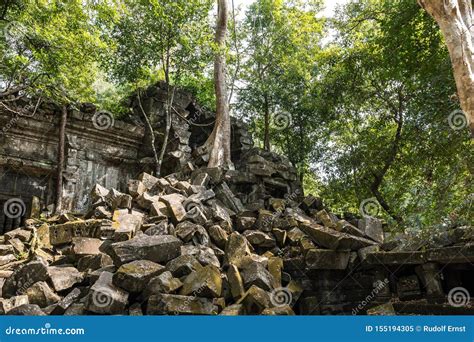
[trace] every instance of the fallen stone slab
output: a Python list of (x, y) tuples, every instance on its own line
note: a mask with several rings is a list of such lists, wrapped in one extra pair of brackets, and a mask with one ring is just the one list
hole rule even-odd
[(358, 227), (360, 231), (364, 232), (366, 236), (370, 238), (379, 243), (383, 243), (384, 241), (384, 234), (382, 226), (382, 221), (379, 219), (367, 216), (358, 220)]
[(172, 273), (174, 277), (180, 278), (188, 275), (192, 272), (197, 270), (201, 268), (202, 266), (196, 258), (192, 255), (182, 255), (170, 261), (166, 265), (166, 269)]
[(90, 220), (81, 220), (69, 222), (61, 224), (50, 226), (50, 242), (53, 246), (72, 242), (72, 237), (84, 237), (99, 238), (103, 235), (101, 229), (104, 220), (88, 219)]
[(183, 286), (180, 291), (180, 294), (185, 296), (190, 295), (201, 297), (212, 298), (217, 298), (221, 296), (222, 290), (222, 280), (221, 275), (219, 269), (213, 266), (209, 265), (199, 269), (195, 271), (188, 275), (184, 281)]
[(27, 289), (31, 286), (37, 282), (41, 281), (45, 281), (49, 278), (47, 270), (47, 266), (45, 262), (41, 261), (32, 261), (28, 263), (15, 270), (11, 276), (6, 279), (4, 284), (2, 288), (2, 296), (7, 299), (16, 295), (25, 294)]
[(113, 264), (113, 260), (110, 256), (103, 253), (100, 253), (95, 255), (86, 255), (80, 258), (77, 263), (77, 268), (80, 272), (93, 271)]
[(234, 231), (229, 237), (226, 245), (225, 252), (226, 257), (229, 264), (233, 264), (239, 267), (242, 261), (243, 257), (250, 254), (250, 252), (247, 241), (244, 236)]
[(166, 204), (170, 212), (173, 219), (174, 223), (178, 223), (185, 219), (187, 214), (185, 207), (184, 208), (183, 203), (186, 199), (185, 197), (179, 194), (170, 194), (168, 195), (162, 196), (160, 197), (160, 201)]
[(247, 240), (249, 242), (254, 246), (271, 248), (275, 246), (276, 242), (274, 238), (268, 234), (265, 233), (261, 231), (252, 230), (248, 230), (243, 232), (243, 234)]
[(86, 310), (99, 314), (121, 314), (125, 312), (125, 309), (128, 303), (128, 293), (113, 284), (113, 274), (109, 272), (102, 272), (99, 278), (90, 289), (88, 299), (86, 306)]
[(364, 237), (364, 232), (358, 228), (354, 226), (348, 222), (344, 220), (339, 220), (336, 225), (335, 229), (340, 232), (360, 237)]
[(316, 213), (316, 218), (322, 222), (325, 227), (336, 229), (336, 223), (332, 216), (324, 209), (323, 209)]
[(287, 306), (279, 306), (277, 307), (264, 309), (261, 314), (263, 315), (278, 316), (291, 316), (296, 315), (291, 307), (286, 305)]
[(155, 236), (141, 235), (143, 236), (138, 236), (128, 241), (113, 243), (111, 246), (111, 256), (115, 263), (118, 265), (141, 259), (148, 260), (158, 263), (165, 263), (179, 256), (182, 243), (182, 241), (171, 235), (153, 235)]
[(329, 249), (336, 250), (357, 250), (369, 246), (377, 244), (370, 240), (363, 238), (341, 233), (333, 229), (314, 224), (300, 224), (300, 229), (306, 234), (318, 245)]
[(24, 304), (11, 309), (7, 314), (7, 315), (20, 316), (45, 316), (46, 314), (42, 311), (38, 305), (34, 304)]
[(6, 255), (0, 256), (0, 266), (6, 265), (12, 262), (17, 260), (17, 259), (14, 254), (10, 254)]
[(79, 257), (89, 255), (95, 255), (100, 254), (100, 248), (103, 243), (103, 240), (93, 238), (77, 237), (72, 238), (71, 251), (75, 256)]
[(306, 255), (306, 264), (309, 269), (315, 269), (313, 270), (324, 269), (343, 270), (347, 268), (350, 256), (350, 252), (337, 251), (318, 249), (310, 249)]
[(427, 260), (425, 253), (420, 251), (414, 252), (406, 251), (408, 252), (374, 252), (366, 254), (365, 262), (370, 265), (411, 265), (424, 264)]
[(13, 254), (15, 250), (14, 249), (12, 245), (0, 245), (0, 256), (6, 256), (10, 254)]
[(379, 305), (371, 308), (367, 310), (367, 315), (371, 315), (371, 316), (375, 315), (382, 316), (391, 316), (396, 315), (396, 312), (392, 303), (387, 303), (385, 304)]
[(24, 242), (28, 242), (31, 238), (33, 233), (29, 230), (24, 229), (20, 228), (18, 228), (5, 233), (4, 236), (5, 242), (6, 242), (12, 239), (17, 238), (21, 241)]
[(202, 266), (212, 265), (216, 267), (220, 267), (220, 262), (213, 249), (209, 247), (203, 246), (185, 245), (181, 247), (181, 255), (191, 255), (195, 257), (199, 262)]
[(243, 281), (237, 266), (231, 264), (228, 269), (227, 272), (227, 279), (230, 288), (231, 294), (234, 300), (242, 297), (245, 291)]
[(241, 304), (245, 313), (248, 314), (252, 314), (256, 315), (261, 314), (263, 310), (272, 307), (269, 294), (264, 290), (254, 285), (248, 289), (242, 297), (236, 304)]
[(159, 295), (153, 295), (148, 299), (147, 308), (147, 315), (176, 315), (180, 314), (185, 315), (213, 315), (218, 313), (218, 309), (216, 305), (214, 305), (211, 299), (192, 296), (187, 296), (168, 294), (161, 294)]
[(144, 290), (150, 279), (165, 271), (165, 267), (149, 260), (137, 260), (120, 266), (113, 276), (113, 284), (131, 293), (138, 293)]
[(114, 241), (125, 241), (133, 238), (140, 229), (143, 223), (144, 215), (143, 213), (135, 210), (130, 211), (127, 209), (121, 209), (119, 210), (115, 210), (113, 216), (112, 221), (113, 219), (112, 228), (115, 230), (114, 235)]
[(249, 288), (254, 285), (262, 289), (270, 292), (273, 288), (274, 279), (268, 270), (260, 263), (254, 262), (244, 268), (241, 274), (243, 279), (245, 288)]
[(144, 297), (146, 298), (152, 295), (157, 294), (167, 294), (175, 292), (183, 286), (183, 284), (180, 279), (174, 277), (170, 271), (166, 271), (151, 279), (146, 286), (144, 293)]
[(79, 288), (75, 288), (72, 290), (63, 298), (57, 303), (51, 313), (51, 315), (63, 315), (70, 306), (81, 297), (81, 291)]
[(208, 232), (211, 239), (219, 248), (225, 249), (225, 246), (228, 240), (228, 233), (222, 228), (218, 225), (214, 225), (210, 227), (209, 226)]
[(242, 304), (233, 304), (226, 307), (221, 311), (219, 315), (226, 316), (234, 316), (243, 315), (245, 314), (244, 307)]
[(27, 295), (19, 295), (7, 299), (3, 298), (0, 298), (0, 315), (4, 315), (14, 308), (22, 305), (29, 304), (29, 300)]
[(61, 298), (52, 290), (46, 282), (41, 281), (34, 284), (26, 290), (26, 292), (30, 304), (37, 304), (41, 308), (43, 308), (58, 302)]
[(69, 289), (74, 286), (74, 285), (83, 281), (84, 275), (80, 272), (74, 267), (65, 266), (67, 267), (59, 266), (51, 266), (47, 268), (47, 272), (49, 279), (53, 286), (54, 290), (58, 292)]

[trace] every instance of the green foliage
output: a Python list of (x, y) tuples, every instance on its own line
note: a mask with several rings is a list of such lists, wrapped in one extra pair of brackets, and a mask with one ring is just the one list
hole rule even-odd
[[(452, 99), (456, 91), (448, 54), (438, 28), (425, 12), (412, 1), (370, 1), (350, 2), (339, 15), (334, 24), (339, 33), (336, 43), (328, 47), (322, 80), (315, 90), (328, 102), (324, 105), (327, 112), (326, 123), (321, 128), (320, 135), (329, 139), (318, 162), (323, 166), (325, 182), (322, 196), (342, 210), (354, 210), (362, 200), (375, 196), (371, 188), (378, 174), (383, 176), (379, 189), (382, 197), (395, 215), (403, 219), (403, 227), (422, 229), (445, 221), (458, 224), (467, 223), (472, 212), (468, 210), (465, 202), (472, 191), (472, 144), (466, 131), (452, 130), (448, 124), (448, 115), (460, 105)], [(393, 150), (399, 118), (403, 119), (400, 138), (395, 154)], [(390, 221), (392, 217), (383, 209), (379, 213)], [(382, 171), (388, 165), (386, 173)]]
[[(241, 19), (230, 17), (227, 57), (229, 85), (235, 84), (232, 112), (249, 120), (259, 146), (264, 143), (264, 132), (268, 129), (272, 150), (285, 154), (298, 169), (306, 191), (320, 196), (336, 212), (357, 212), (364, 199), (376, 197), (385, 205), (378, 213), (396, 228), (427, 229), (444, 224), (472, 223), (472, 176), (473, 164), (472, 141), (467, 130), (453, 130), (448, 123), (448, 115), (459, 108), (449, 55), (437, 24), (412, 0), (351, 0), (329, 21), (320, 16), (323, 0), (254, 0)], [(12, 88), (15, 95), (42, 93), (43, 97), (62, 103), (91, 101), (119, 116), (129, 113), (122, 100), (139, 87), (166, 80), (193, 93), (201, 104), (211, 109), (215, 108), (213, 69), (215, 10), (213, 0), (67, 0), (10, 0), (0, 16), (0, 93)], [(335, 40), (327, 39), (330, 33)]]
[(179, 84), (183, 76), (189, 80), (192, 73), (200, 71), (208, 65), (211, 54), (210, 45), (212, 34), (211, 27), (208, 21), (208, 16), (212, 1), (190, 0), (125, 0), (123, 12), (111, 33), (110, 40), (113, 48), (107, 56), (104, 65), (112, 74), (117, 81), (141, 85), (147, 85), (157, 77), (168, 79), (171, 83)]
[(15, 85), (30, 93), (42, 92), (43, 96), (61, 102), (92, 100), (94, 95), (92, 87), (97, 71), (97, 62), (100, 51), (107, 47), (101, 39), (101, 31), (98, 24), (105, 16), (109, 16), (111, 11), (106, 2), (98, 5), (96, 1), (88, 0), (48, 1), (44, 0), (40, 1), (25, 0), (6, 5), (6, 14), (0, 21), (0, 29), (3, 34), (0, 39), (2, 66), (0, 76), (4, 89)]

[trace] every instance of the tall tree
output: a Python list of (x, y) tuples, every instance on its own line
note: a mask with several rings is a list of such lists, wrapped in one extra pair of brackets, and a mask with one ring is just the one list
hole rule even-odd
[(208, 14), (213, 0), (125, 0), (124, 5), (124, 12), (111, 34), (115, 49), (110, 52), (108, 60), (104, 63), (117, 83), (127, 83), (137, 90), (137, 98), (141, 103), (140, 87), (145, 86), (158, 79), (165, 79), (167, 90), (164, 108), (166, 125), (163, 136), (158, 139), (153, 128), (153, 116), (157, 113), (150, 113), (146, 112), (140, 102), (140, 106), (149, 133), (151, 138), (150, 145), (154, 158), (156, 175), (160, 175), (163, 161), (166, 152), (172, 121), (175, 86), (179, 85), (183, 78), (190, 79), (189, 75), (194, 73), (199, 74), (199, 70), (203, 68), (203, 62), (208, 60), (210, 45)]
[(213, 131), (206, 143), (210, 151), (208, 167), (218, 167), (233, 168), (231, 157), (231, 126), (228, 102), (226, 80), (226, 40), (228, 20), (228, 7), (227, 0), (218, 0), (218, 10), (215, 41), (216, 43), (216, 49), (214, 65), (214, 76), (216, 100), (216, 119)]
[(418, 0), (419, 4), (431, 15), (438, 24), (442, 32), (449, 51), (455, 78), (460, 105), (466, 116), (467, 122), (470, 126), (471, 133), (474, 138), (474, 25), (471, 0)]

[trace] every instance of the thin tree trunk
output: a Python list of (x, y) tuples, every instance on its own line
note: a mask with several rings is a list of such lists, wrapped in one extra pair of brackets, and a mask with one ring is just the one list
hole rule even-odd
[(466, 116), (467, 123), (470, 127), (471, 133), (474, 137), (474, 36), (473, 17), (471, 0), (418, 0), (418, 2), (434, 19), (438, 24), (445, 39), (449, 52), (461, 107)]
[(264, 97), (264, 148), (266, 151), (270, 151), (270, 132), (269, 134), (270, 126), (270, 114), (269, 103), (267, 94), (265, 94)]
[(397, 223), (401, 224), (403, 223), (403, 219), (395, 214), (393, 210), (388, 204), (383, 197), (379, 190), (379, 189), (386, 174), (393, 163), (394, 162), (399, 150), (402, 135), (403, 117), (401, 111), (398, 114), (397, 125), (397, 129), (388, 158), (385, 161), (383, 168), (378, 172), (374, 174), (374, 179), (370, 187), (371, 192), (376, 198), (380, 205)]
[(160, 166), (158, 155), (156, 150), (155, 141), (155, 133), (153, 127), (149, 118), (142, 105), (140, 93), (140, 90), (138, 90), (137, 93), (138, 100), (140, 109), (145, 120), (147, 126), (150, 132), (151, 137), (151, 142), (150, 144), (152, 149), (154, 161), (155, 163), (155, 172), (157, 177), (161, 176), (160, 175), (160, 171), (159, 164)]
[(60, 214), (62, 209), (63, 203), (63, 178), (65, 155), (65, 134), (67, 118), (67, 106), (63, 104), (61, 113), (59, 129), (59, 136), (57, 158), (57, 164), (56, 187), (56, 195), (55, 210), (56, 214)]
[(164, 157), (168, 143), (170, 131), (171, 129), (172, 119), (171, 114), (172, 116), (172, 106), (174, 99), (175, 89), (173, 88), (170, 96), (170, 90), (169, 79), (167, 82), (167, 95), (166, 114), (165, 112), (166, 118), (166, 123), (165, 132), (164, 136), (163, 143), (160, 153), (157, 166), (159, 176), (161, 173), (161, 168)]
[(226, 80), (226, 59), (225, 55), (226, 39), (228, 15), (227, 0), (218, 0), (218, 12), (216, 32), (216, 41), (218, 50), (215, 56), (214, 69), (214, 76), (216, 99), (216, 121), (213, 131), (206, 144), (212, 144), (211, 150), (209, 158), (208, 167), (225, 167), (232, 168), (230, 143), (231, 133), (231, 127), (229, 111), (227, 99)]

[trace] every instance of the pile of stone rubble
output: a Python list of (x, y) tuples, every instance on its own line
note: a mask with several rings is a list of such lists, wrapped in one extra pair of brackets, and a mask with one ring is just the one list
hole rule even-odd
[(292, 309), (303, 290), (300, 283), (284, 272), (284, 261), (296, 255), (304, 255), (307, 268), (335, 267), (342, 269), (347, 266), (348, 258), (334, 258), (331, 250), (357, 250), (375, 245), (384, 238), (380, 225), (366, 222), (363, 230), (327, 212), (319, 199), (309, 196), (299, 203), (291, 195), (284, 198), (269, 198), (245, 207), (227, 185), (240, 176), (238, 171), (225, 171), (218, 169), (196, 169), (187, 181), (178, 179), (172, 175), (165, 178), (157, 178), (145, 173), (128, 183), (128, 194), (97, 185), (92, 189), (90, 211), (82, 219), (66, 214), (45, 220), (29, 219), (24, 227), (8, 232), (0, 246), (0, 280), (1, 286), (0, 313), (16, 315), (145, 314), (219, 314), (226, 315), (249, 314), (294, 314)]
[(162, 178), (143, 173), (128, 182), (128, 190), (123, 192), (94, 185), (89, 200), (89, 211), (80, 217), (68, 214), (46, 218), (29, 218), (25, 226), (6, 233), (0, 245), (0, 314), (19, 315), (77, 315), (94, 314), (157, 315), (162, 314), (291, 315), (298, 311), (296, 305), (306, 287), (302, 278), (294, 275), (315, 271), (350, 269), (356, 260), (364, 260), (378, 255), (380, 248), (398, 248), (385, 243), (381, 221), (370, 217), (346, 221), (329, 212), (320, 199), (310, 196), (304, 197), (296, 179), (296, 171), (277, 155), (257, 150), (250, 150), (236, 170), (194, 168)]

